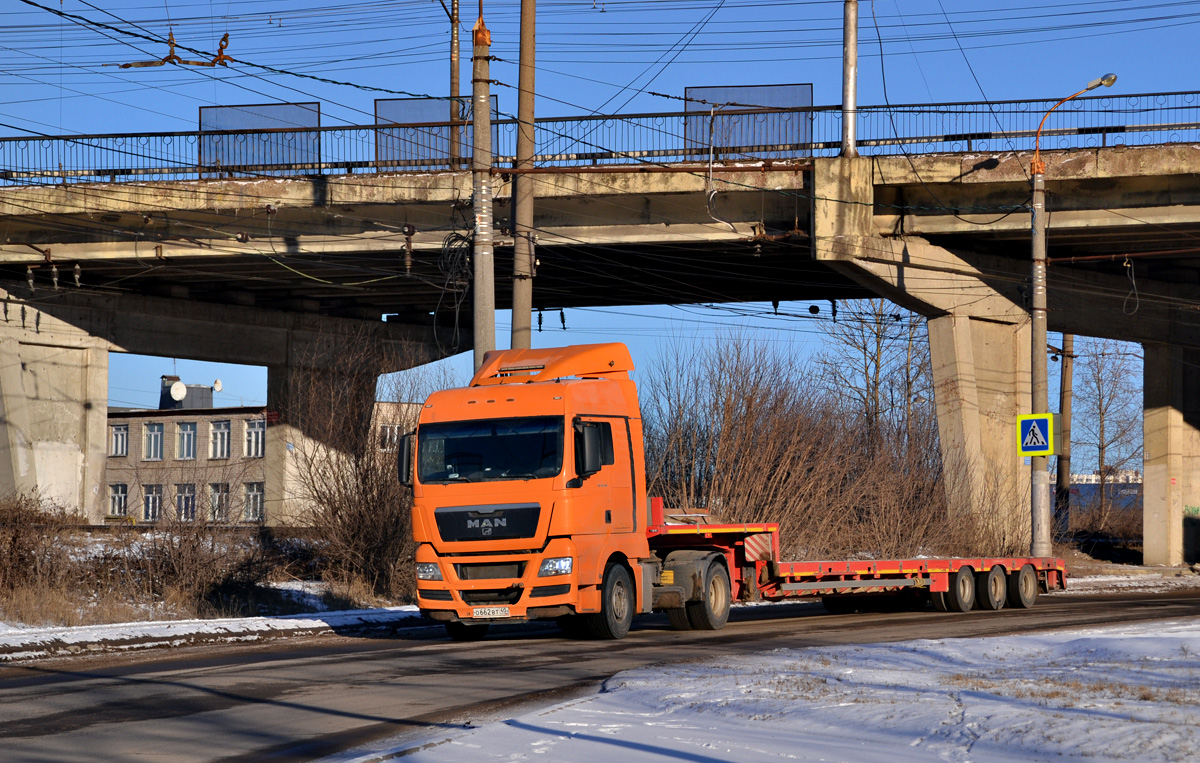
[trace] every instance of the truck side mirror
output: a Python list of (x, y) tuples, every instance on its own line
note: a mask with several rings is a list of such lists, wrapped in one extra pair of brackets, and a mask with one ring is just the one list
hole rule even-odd
[(600, 471), (602, 467), (603, 444), (600, 426), (594, 423), (583, 423), (582, 428), (582, 457), (579, 463), (579, 477), (585, 478)]
[(408, 433), (400, 438), (398, 450), (397, 465), (399, 482), (403, 485), (411, 487), (413, 481), (412, 477), (413, 467), (413, 449), (414, 433)]

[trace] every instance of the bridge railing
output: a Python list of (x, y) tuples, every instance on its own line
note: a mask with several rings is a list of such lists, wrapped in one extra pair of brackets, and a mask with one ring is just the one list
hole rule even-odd
[[(304, 175), (463, 169), (469, 167), (470, 126), (439, 122), (290, 129), (161, 132), (157, 133), (0, 137), (0, 181), (2, 185)], [(537, 164), (544, 166), (625, 165), (720, 161), (801, 160), (809, 157), (835, 155), (840, 151), (841, 113), (838, 107), (775, 110), (736, 107), (704, 111), (565, 117), (536, 120)], [(1019, 151), (1031, 150), (1037, 125), (1054, 100), (868, 106), (858, 109), (858, 151), (867, 155)], [(1062, 106), (1046, 125), (1041, 144), (1048, 150), (1200, 141), (1200, 92), (1081, 97)], [(517, 123), (503, 118), (492, 125), (496, 166), (513, 165)]]

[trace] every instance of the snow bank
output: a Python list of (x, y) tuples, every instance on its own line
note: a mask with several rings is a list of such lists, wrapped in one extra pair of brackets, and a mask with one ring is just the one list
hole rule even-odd
[(353, 758), (362, 761), (388, 758), (402, 752), (415, 761), (568, 760), (580, 762), (687, 760), (692, 762), (810, 760), (883, 761), (1021, 761), (1069, 758), (1152, 761), (1195, 760), (1200, 741), (1200, 621), (1178, 621), (1003, 638), (929, 640), (892, 644), (776, 651), (759, 655), (629, 671), (610, 679), (599, 696), (562, 704), (455, 736)]

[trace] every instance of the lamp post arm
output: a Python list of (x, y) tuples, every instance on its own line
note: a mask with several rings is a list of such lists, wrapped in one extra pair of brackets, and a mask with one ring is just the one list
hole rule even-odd
[(1039, 124), (1035, 137), (1035, 155), (1032, 164), (1033, 172), (1044, 172), (1044, 165), (1040, 158), (1040, 137), (1045, 123), (1051, 113), (1064, 103), (1077, 97), (1093, 89), (1089, 87), (1082, 90), (1061, 100), (1048, 110)]

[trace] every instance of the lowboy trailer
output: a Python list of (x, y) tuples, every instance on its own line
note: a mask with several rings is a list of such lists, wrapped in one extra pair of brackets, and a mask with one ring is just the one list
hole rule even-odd
[(777, 523), (703, 524), (696, 512), (670, 513), (659, 499), (646, 498), (642, 425), (628, 349), (616, 343), (553, 349), (490, 351), (468, 387), (433, 393), (422, 407), (417, 429), (402, 440), (398, 467), (401, 480), (412, 487), (418, 604), (424, 614), (445, 624), (450, 637), (465, 640), (483, 637), (490, 623), (556, 618), (566, 629), (602, 638), (624, 638), (636, 613), (664, 611), (674, 628), (715, 630), (725, 626), (732, 601), (777, 601), (817, 596), (832, 613), (868, 608), (932, 607), (948, 613), (1032, 606), (1040, 593), (1065, 587), (1065, 564), (1057, 558), (1003, 557), (781, 562)]

